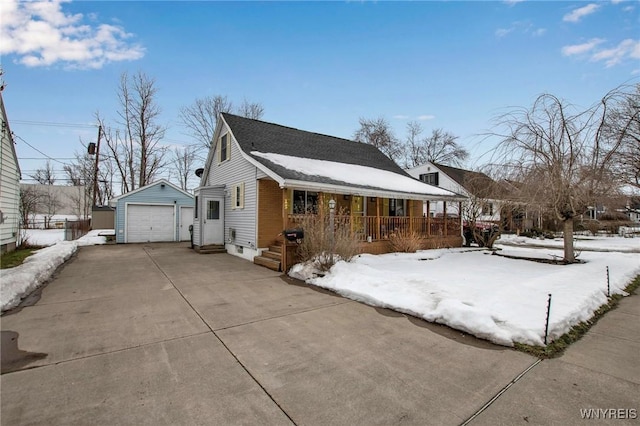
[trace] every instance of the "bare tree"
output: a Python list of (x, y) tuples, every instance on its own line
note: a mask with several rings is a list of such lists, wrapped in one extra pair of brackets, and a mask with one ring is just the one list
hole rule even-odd
[(614, 145), (619, 137), (622, 143), (620, 149), (617, 153), (616, 158), (619, 167), (615, 169), (615, 175), (622, 183), (640, 189), (640, 84), (637, 84), (623, 96), (619, 103), (612, 108), (611, 113), (607, 122), (607, 133)]
[(56, 180), (55, 172), (54, 168), (49, 160), (47, 160), (44, 167), (36, 169), (35, 173), (30, 176), (39, 183), (45, 185), (53, 185)]
[(495, 133), (501, 140), (496, 152), (503, 165), (514, 180), (521, 183), (523, 191), (532, 203), (543, 205), (563, 223), (564, 237), (564, 262), (575, 262), (573, 243), (574, 218), (583, 213), (594, 199), (614, 189), (610, 171), (615, 167), (615, 155), (621, 147), (621, 140), (613, 141), (607, 137), (604, 131), (609, 112), (609, 107), (619, 100), (621, 94), (617, 89), (610, 92), (597, 104), (585, 110), (580, 110), (551, 94), (540, 95), (531, 107), (516, 109), (497, 118), (497, 124), (501, 130)]
[(238, 115), (248, 118), (257, 120), (261, 119), (264, 113), (264, 107), (259, 103), (253, 103), (246, 100), (248, 99), (244, 99), (242, 103), (237, 110)]
[(35, 186), (27, 185), (20, 187), (20, 203), (19, 207), (21, 220), (21, 228), (28, 228), (33, 225), (31, 221), (35, 214), (40, 203), (41, 194)]
[[(211, 147), (217, 121), (218, 115), (223, 112), (234, 112), (234, 103), (225, 95), (214, 95), (196, 99), (192, 105), (180, 108), (180, 119), (187, 128), (190, 135), (197, 140), (201, 148), (207, 150)], [(261, 119), (264, 113), (264, 108), (261, 103), (250, 102), (245, 98), (235, 112), (244, 117), (254, 119)]]
[(227, 96), (215, 95), (198, 98), (189, 106), (180, 108), (180, 117), (183, 123), (187, 128), (192, 136), (200, 143), (202, 147), (208, 150), (211, 146), (219, 112), (231, 112), (234, 106)]
[(109, 159), (115, 163), (115, 167), (121, 178), (122, 192), (128, 192), (152, 182), (165, 165), (164, 158), (167, 149), (160, 144), (165, 132), (165, 127), (158, 123), (160, 109), (156, 102), (157, 90), (155, 80), (147, 76), (141, 71), (131, 76), (126, 73), (122, 74), (117, 92), (120, 108), (118, 112), (120, 128), (114, 128), (108, 125), (100, 115), (96, 113), (96, 118), (103, 131), (103, 135), (109, 154)]
[(173, 152), (173, 159), (174, 169), (180, 183), (180, 188), (186, 191), (188, 188), (188, 181), (193, 169), (194, 164), (197, 158), (196, 151), (193, 147), (187, 146), (183, 148), (175, 148)]
[(36, 210), (42, 212), (44, 216), (44, 228), (48, 230), (51, 226), (51, 221), (53, 217), (57, 212), (62, 205), (58, 192), (50, 185), (45, 187), (46, 189), (40, 192), (38, 199), (39, 203)]
[(95, 165), (94, 159), (87, 155), (86, 146), (83, 152), (76, 151), (74, 154), (75, 158), (71, 164), (64, 164), (63, 170), (70, 185), (79, 187), (78, 193), (71, 196), (71, 200), (74, 204), (77, 216), (86, 218), (88, 217), (93, 199), (93, 172)]
[(401, 144), (394, 134), (392, 129), (388, 122), (384, 118), (380, 117), (376, 119), (368, 119), (360, 117), (359, 121), (360, 127), (354, 134), (354, 140), (362, 143), (366, 143), (375, 146), (392, 160), (397, 161), (403, 156), (403, 148)]
[(468, 151), (459, 145), (457, 142), (458, 137), (441, 129), (434, 129), (431, 135), (426, 137), (421, 137), (423, 130), (420, 122), (412, 121), (407, 124), (407, 139), (405, 148), (407, 167), (414, 167), (429, 162), (455, 166), (461, 166), (469, 155)]

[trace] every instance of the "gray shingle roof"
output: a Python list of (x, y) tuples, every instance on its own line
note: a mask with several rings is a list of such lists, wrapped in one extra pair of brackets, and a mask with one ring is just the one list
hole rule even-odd
[(495, 181), (485, 174), (484, 173), (461, 169), (436, 163), (432, 163), (448, 176), (461, 186), (474, 195), (485, 198), (491, 195), (496, 195), (491, 191), (494, 191)]
[[(310, 180), (309, 176), (286, 169), (258, 156), (251, 155), (252, 151), (285, 155), (313, 159), (330, 161), (371, 167), (396, 173), (405, 176), (410, 177), (406, 172), (374, 146), (336, 137), (306, 131), (271, 123), (250, 119), (227, 113), (223, 113), (223, 118), (230, 127), (236, 139), (243, 151), (285, 179)], [(324, 182), (343, 184), (342, 182)], [(319, 181), (318, 176), (313, 181)]]

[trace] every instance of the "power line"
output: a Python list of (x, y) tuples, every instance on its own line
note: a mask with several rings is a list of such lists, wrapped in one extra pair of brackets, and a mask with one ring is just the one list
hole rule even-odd
[(86, 124), (80, 123), (71, 123), (49, 122), (38, 121), (20, 120), (11, 120), (11, 124), (18, 124), (39, 126), (60, 127), (65, 127), (88, 128), (95, 128), (99, 125)]
[(14, 134), (14, 137), (21, 140), (22, 141), (27, 145), (48, 159), (52, 160), (58, 163), (65, 165), (70, 166), (69, 164), (65, 163), (54, 158), (48, 155), (36, 148), (21, 137), (17, 135)]
[[(18, 157), (18, 160), (36, 160), (47, 159), (47, 157)], [(53, 158), (53, 157), (50, 159), (63, 160), (74, 160), (76, 159), (72, 157), (68, 158), (58, 157)]]

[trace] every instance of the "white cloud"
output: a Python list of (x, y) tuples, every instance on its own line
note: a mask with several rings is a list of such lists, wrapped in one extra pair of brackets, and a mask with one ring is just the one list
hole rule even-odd
[(594, 3), (592, 3), (585, 6), (575, 9), (571, 12), (563, 16), (563, 21), (568, 22), (579, 22), (582, 18), (595, 12), (600, 6)]
[(628, 59), (636, 60), (640, 59), (640, 40), (628, 39), (623, 40), (616, 46), (604, 48), (600, 46), (606, 40), (594, 38), (583, 44), (564, 46), (561, 53), (565, 56), (588, 55), (590, 61), (597, 62), (604, 61), (607, 68), (617, 65)]
[(432, 120), (436, 118), (434, 115), (421, 115), (416, 118), (421, 121)]
[(605, 61), (605, 66), (608, 68), (617, 65), (627, 58), (640, 59), (640, 40), (625, 39), (616, 46), (611, 48), (598, 51), (591, 56), (591, 61)]
[[(0, 5), (0, 14), (3, 18), (0, 22), (0, 54), (6, 55), (13, 54), (17, 56), (17, 62), (29, 67), (48, 66), (60, 64), (67, 68), (92, 69), (100, 68), (110, 62), (139, 59), (144, 56), (144, 48), (138, 44), (132, 44), (127, 41), (132, 35), (119, 26), (104, 24), (90, 25), (83, 23), (85, 17), (81, 14), (70, 14), (63, 11), (61, 6), (69, 0), (54, 0), (46, 2), (25, 2), (17, 0), (1, 0)], [(97, 18), (95, 14), (88, 14), (88, 20), (94, 22)]]
[(585, 43), (573, 45), (564, 46), (561, 51), (564, 56), (570, 56), (583, 54), (593, 50), (600, 44), (605, 41), (603, 39), (595, 38)]
[(495, 35), (500, 38), (505, 36), (507, 35), (515, 29), (513, 27), (511, 28), (506, 29), (502, 28), (498, 29), (495, 31)]
[(546, 32), (547, 31), (546, 28), (538, 28), (532, 32), (532, 34), (534, 37), (538, 37), (544, 35)]
[(511, 24), (508, 28), (500, 28), (495, 31), (494, 35), (499, 38), (505, 37), (511, 33), (515, 33), (528, 34), (534, 37), (543, 36), (546, 32), (546, 28), (536, 28), (534, 24), (527, 20), (523, 21), (516, 21)]

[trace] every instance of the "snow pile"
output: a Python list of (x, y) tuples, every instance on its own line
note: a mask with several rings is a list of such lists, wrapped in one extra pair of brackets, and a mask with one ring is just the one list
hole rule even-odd
[(412, 178), (388, 171), (377, 169), (371, 167), (321, 160), (296, 157), (272, 153), (263, 153), (252, 150), (251, 154), (268, 160), (275, 164), (291, 170), (311, 176), (320, 176), (354, 185), (379, 188), (388, 190), (420, 194), (452, 196), (457, 195), (444, 189), (426, 184)]
[(36, 246), (49, 246), (64, 241), (65, 235), (65, 229), (28, 229), (24, 230), (26, 239), (28, 244)]
[[(475, 249), (440, 249), (409, 254), (361, 255), (349, 263), (339, 262), (324, 276), (316, 276), (312, 268), (302, 264), (294, 266), (289, 274), (317, 286), (332, 290), (346, 297), (372, 305), (391, 309), (455, 328), (502, 345), (512, 346), (514, 342), (536, 345), (543, 345), (548, 294), (552, 294), (549, 334), (551, 340), (567, 332), (573, 326), (592, 317), (595, 310), (607, 302), (606, 266), (610, 268), (610, 293), (624, 293), (623, 289), (640, 271), (640, 262), (637, 254), (605, 252), (582, 253), (581, 258), (586, 263), (569, 265), (554, 265), (490, 255), (487, 251)], [(547, 257), (563, 255), (558, 250), (514, 247), (509, 249), (509, 254), (524, 257), (539, 257), (544, 250)]]
[[(577, 252), (582, 251), (612, 251), (634, 253), (640, 253), (640, 237), (628, 238), (624, 238), (613, 236), (598, 236), (594, 237), (576, 236), (574, 239), (574, 247)], [(522, 237), (514, 235), (501, 235), (499, 241), (495, 244), (514, 246), (532, 246), (562, 249), (564, 243), (562, 238), (548, 239), (542, 239)]]
[(18, 305), (22, 299), (48, 280), (56, 269), (75, 253), (79, 246), (102, 244), (106, 243), (106, 238), (98, 235), (104, 230), (94, 230), (75, 241), (59, 241), (55, 244), (37, 251), (26, 259), (22, 264), (14, 268), (0, 270), (0, 310), (5, 311)]

